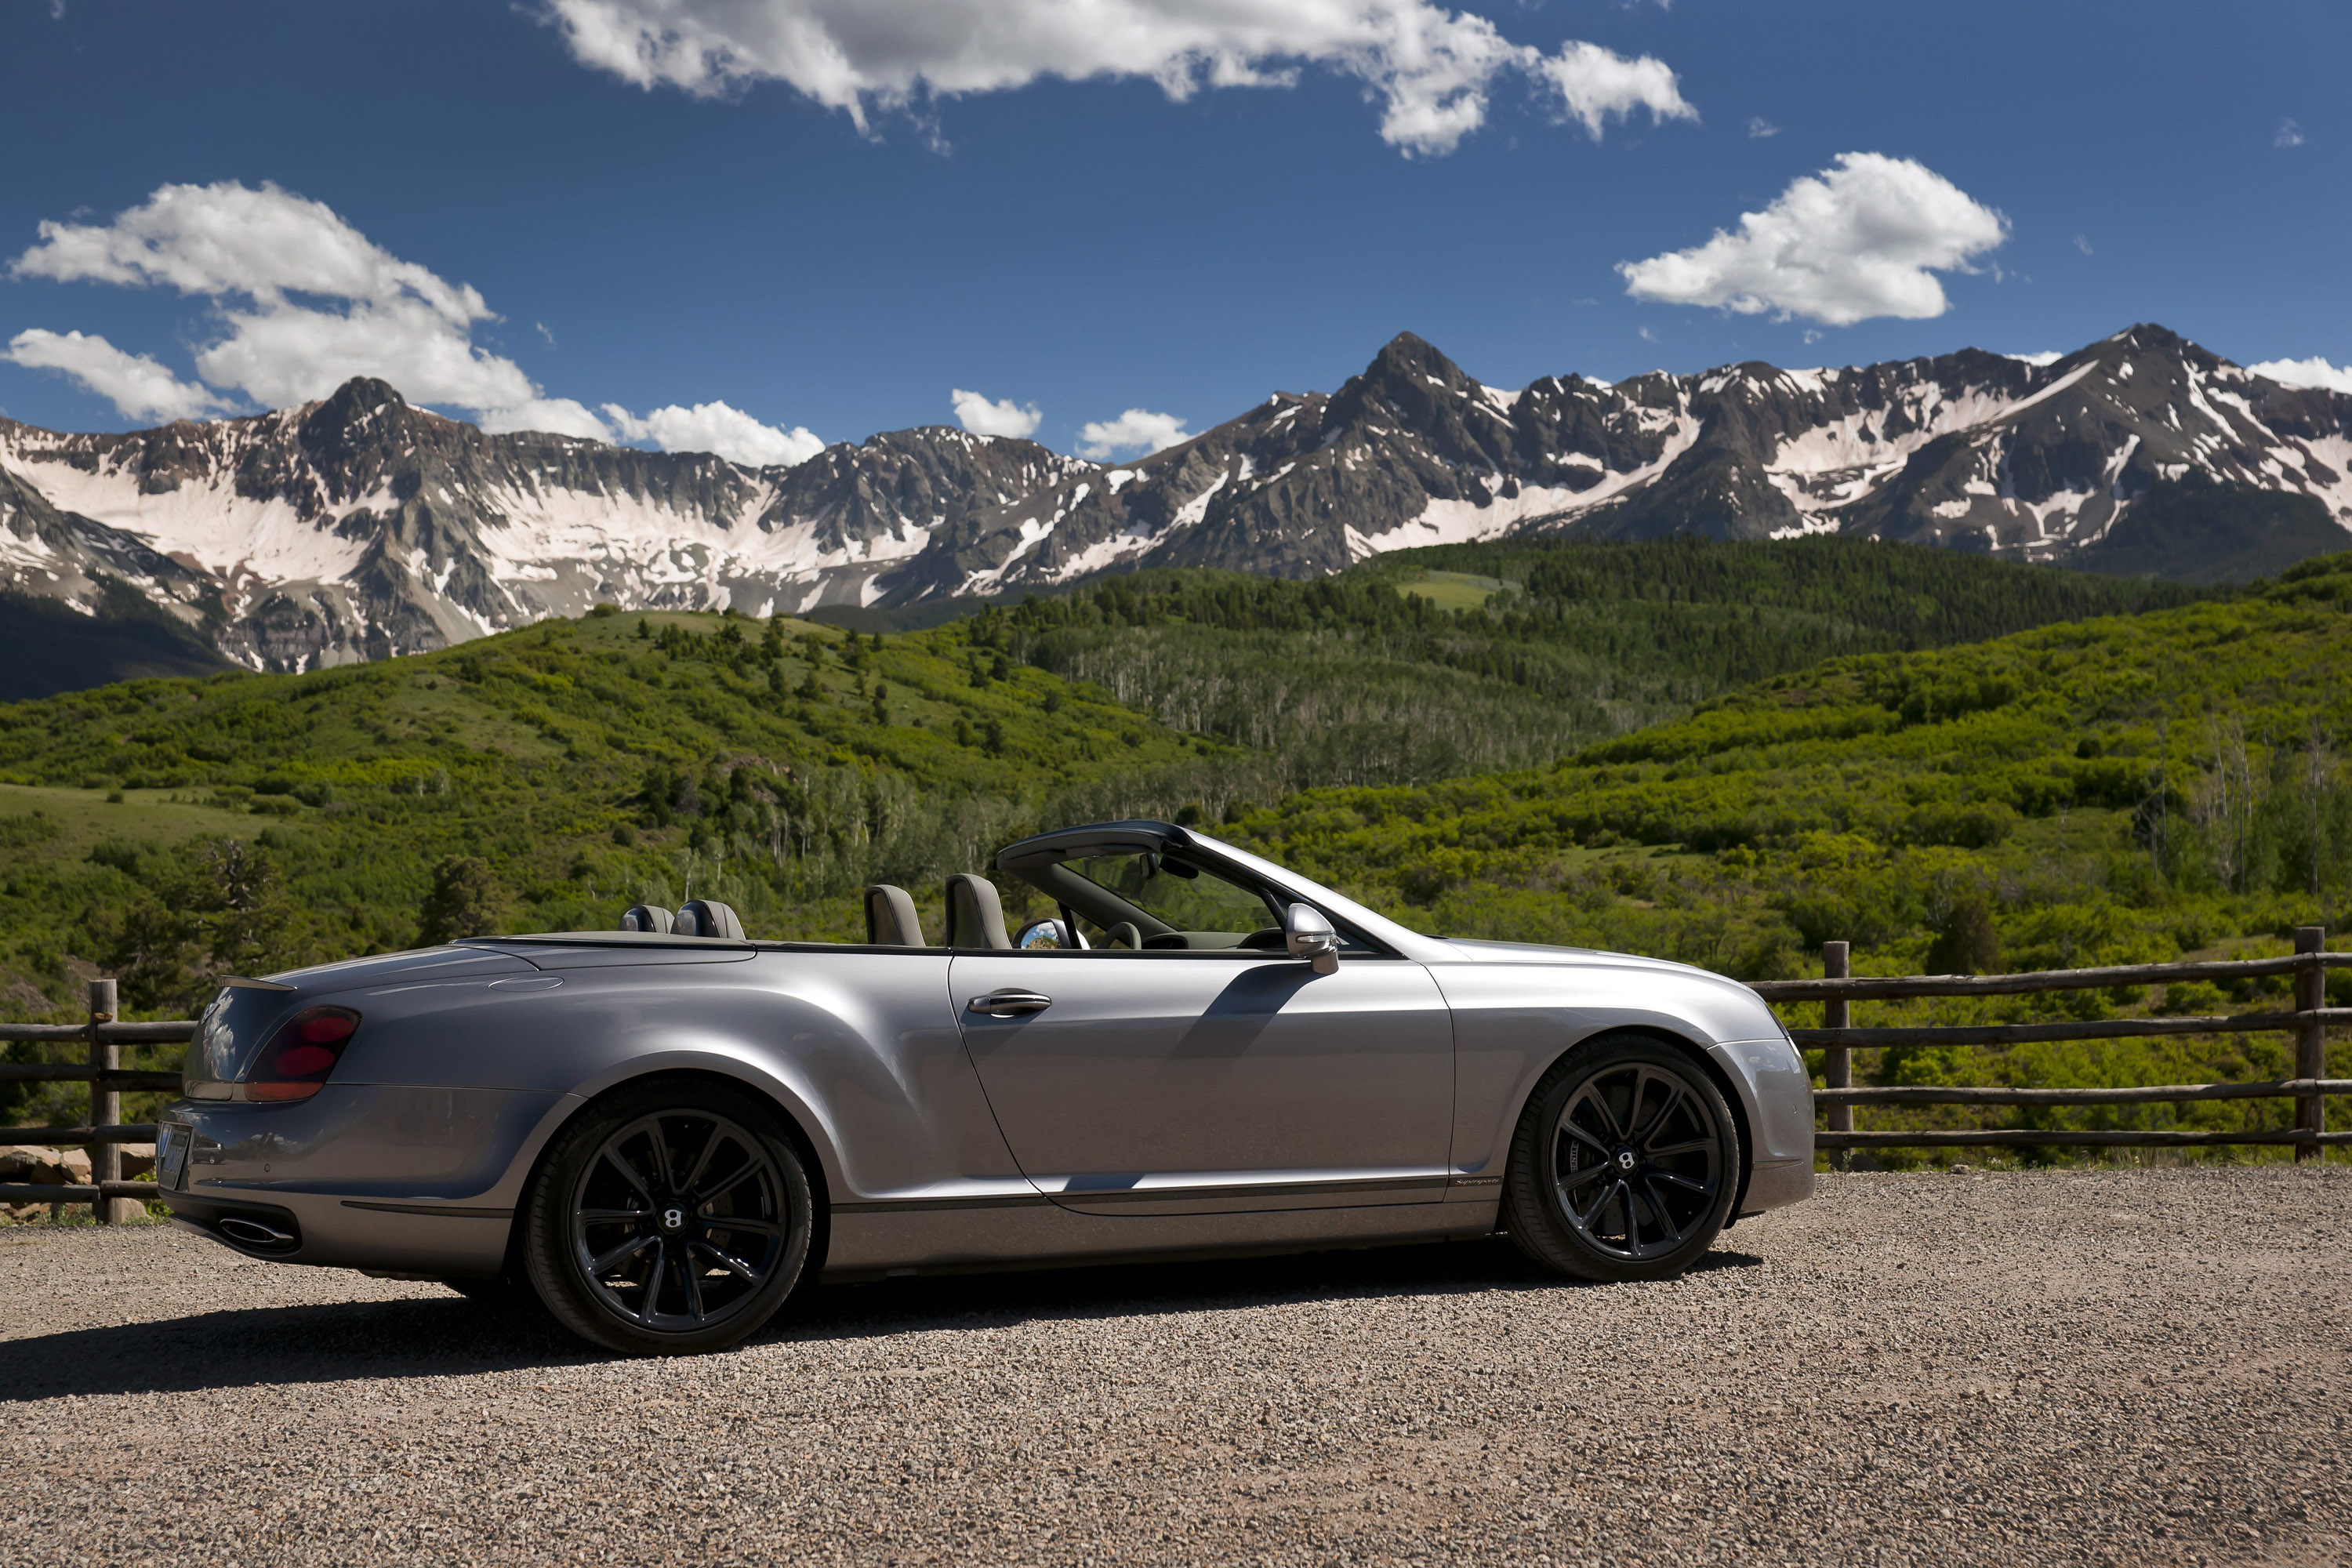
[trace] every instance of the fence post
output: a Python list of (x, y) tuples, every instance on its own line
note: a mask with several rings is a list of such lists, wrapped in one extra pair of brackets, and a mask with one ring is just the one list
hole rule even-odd
[[(1843, 1043), (1824, 1047), (1824, 1079), (1827, 1089), (1852, 1088), (1851, 1048)], [(1825, 941), (1822, 951), (1824, 978), (1835, 980), (1850, 977), (1850, 946), (1846, 941)], [(1850, 1026), (1850, 1004), (1843, 996), (1823, 1000), (1823, 1028), (1841, 1029)], [(1827, 1130), (1835, 1132), (1852, 1132), (1854, 1114), (1851, 1104), (1834, 1103), (1827, 1108)], [(1841, 1171), (1849, 1168), (1850, 1152), (1840, 1149), (1832, 1153), (1832, 1167)]]
[[(113, 1022), (117, 1012), (117, 982), (110, 977), (88, 982), (89, 1086), (89, 1116), (92, 1129), (121, 1123), (121, 1091), (100, 1079), (99, 1075), (119, 1068), (120, 1046), (100, 1038), (100, 1025)], [(90, 1147), (91, 1181), (97, 1184), (121, 1180), (121, 1145), (111, 1142), (94, 1142)], [(92, 1205), (93, 1221), (103, 1226), (125, 1218), (130, 1201), (100, 1196)]]
[[(2313, 1081), (2326, 1077), (2325, 1024), (2310, 1020), (2296, 1026), (2296, 1078)], [(2325, 1007), (2325, 970), (2315, 962), (2296, 973), (2294, 983), (2295, 1005), (2298, 1012), (2312, 1013)], [(2325, 1131), (2325, 1096), (2315, 1092), (2297, 1096), (2295, 1127), (2316, 1134)], [(2295, 952), (2315, 954), (2324, 951), (2325, 927), (2314, 925), (2294, 928)], [(2314, 1142), (2295, 1145), (2296, 1162), (2323, 1156), (2323, 1147)]]

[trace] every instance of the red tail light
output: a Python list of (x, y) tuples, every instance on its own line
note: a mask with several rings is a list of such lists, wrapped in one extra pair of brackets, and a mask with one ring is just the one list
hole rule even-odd
[(356, 1011), (334, 1006), (315, 1006), (299, 1011), (283, 1024), (262, 1050), (243, 1085), (247, 1100), (268, 1102), (299, 1100), (314, 1095), (328, 1079), (362, 1019)]

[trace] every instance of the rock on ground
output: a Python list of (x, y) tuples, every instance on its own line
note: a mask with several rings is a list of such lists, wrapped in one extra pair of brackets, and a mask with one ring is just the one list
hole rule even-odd
[(2352, 1170), (2275, 1168), (1825, 1177), (1819, 1201), (1739, 1226), (1700, 1269), (1668, 1284), (1585, 1288), (1540, 1278), (1499, 1243), (1196, 1265), (890, 1282), (824, 1290), (748, 1347), (715, 1357), (631, 1363), (588, 1350), (533, 1313), (483, 1309), (436, 1286), (251, 1262), (176, 1229), (0, 1231), (0, 1378), (12, 1480), (0, 1498), (0, 1562), (14, 1563), (468, 1562), (1224, 1563), (2318, 1563), (2352, 1560), (2352, 1460), (2344, 1448), (2352, 1262)]

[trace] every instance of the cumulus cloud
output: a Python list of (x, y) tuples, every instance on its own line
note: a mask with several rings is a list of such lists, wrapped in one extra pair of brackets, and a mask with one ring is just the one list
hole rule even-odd
[(2060, 351), (2051, 350), (2032, 353), (2008, 353), (2003, 356), (2040, 368), (2045, 368), (2064, 356)]
[(1149, 453), (1164, 449), (1191, 438), (1181, 417), (1132, 407), (1114, 420), (1088, 422), (1079, 430), (1081, 454), (1092, 459), (1106, 459), (1123, 453)]
[(2280, 123), (2274, 134), (2273, 144), (2279, 148), (2292, 148), (2304, 144), (2305, 135), (2297, 121), (2292, 119), (2284, 119)]
[(2095, 248), (2084, 234), (2077, 233), (2074, 237), (2074, 244), (2080, 253), (2087, 257), (2095, 254)]
[(992, 401), (979, 392), (951, 388), (951, 400), (956, 417), (964, 429), (978, 435), (1024, 437), (1033, 435), (1042, 420), (1042, 412), (1036, 405), (1021, 405), (1009, 399)]
[(61, 372), (88, 391), (110, 401), (124, 418), (173, 420), (197, 417), (225, 405), (219, 395), (204, 386), (181, 381), (171, 370), (151, 357), (126, 353), (99, 335), (31, 329), (16, 334), (0, 357), (23, 366)]
[(2301, 360), (2276, 360), (2259, 363), (2245, 367), (2252, 373), (2287, 385), (2327, 390), (2352, 395), (2352, 363), (2339, 367), (2318, 356)]
[(1748, 122), (1747, 134), (1751, 139), (1768, 139), (1780, 134), (1780, 128), (1760, 117), (1753, 117)]
[(1742, 214), (1737, 232), (1717, 231), (1704, 246), (1618, 265), (1633, 298), (1673, 303), (1713, 306), (1748, 315), (1776, 310), (1782, 320), (1801, 316), (1835, 326), (1880, 316), (1926, 320), (1942, 314), (1949, 305), (1936, 271), (1966, 268), (1969, 258), (2000, 245), (2007, 237), (2008, 220), (1916, 161), (1849, 152), (1821, 174), (1801, 177), (1762, 212)]
[(545, 0), (545, 10), (581, 62), (647, 88), (667, 86), (710, 97), (765, 80), (782, 81), (868, 129), (872, 113), (948, 97), (1015, 89), (1042, 79), (1149, 79), (1178, 100), (1205, 88), (1290, 86), (1303, 65), (1319, 65), (1358, 78), (1381, 104), (1381, 135), (1406, 153), (1444, 154), (1485, 121), (1492, 86), (1507, 75), (1528, 78), (1597, 136), (1604, 118), (1646, 108), (1657, 118), (1695, 118), (1668, 68), (1653, 58), (1625, 58), (1591, 44), (1570, 43), (1554, 56), (1508, 41), (1486, 17), (1450, 12), (1425, 0)]
[[(278, 188), (225, 182), (205, 186), (167, 184), (108, 224), (41, 223), (38, 241), (10, 265), (14, 278), (170, 289), (210, 302), (216, 334), (194, 352), (201, 384), (182, 382), (156, 360), (119, 351), (101, 338), (35, 331), (19, 334), (6, 356), (16, 363), (60, 370), (113, 401), (126, 417), (185, 417), (231, 405), (214, 387), (233, 388), (265, 406), (289, 405), (324, 396), (353, 375), (380, 376), (415, 401), (471, 411), (490, 432), (535, 430), (610, 441), (614, 429), (578, 400), (548, 396), (516, 363), (474, 344), (476, 327), (497, 319), (479, 292), (384, 250), (326, 205)], [(640, 422), (607, 405), (631, 437), (763, 463), (796, 461), (822, 447), (806, 430), (781, 431), (716, 403), (656, 410)]]
[(265, 184), (257, 189), (226, 181), (209, 185), (167, 185), (103, 226), (42, 222), (38, 239), (9, 268), (16, 278), (166, 288), (214, 302), (222, 334), (194, 353), (202, 379), (273, 406), (320, 397), (354, 374), (381, 375), (415, 399), (487, 412), (530, 405), (540, 391), (514, 362), (479, 349), (470, 340), (476, 323), (494, 319), (480, 293), (379, 247), (325, 205)]
[(674, 405), (654, 409), (640, 418), (616, 404), (605, 404), (603, 411), (624, 439), (650, 443), (666, 451), (709, 452), (733, 461), (757, 467), (795, 465), (819, 453), (825, 443), (803, 426), (784, 429), (770, 426), (720, 400), (688, 407)]

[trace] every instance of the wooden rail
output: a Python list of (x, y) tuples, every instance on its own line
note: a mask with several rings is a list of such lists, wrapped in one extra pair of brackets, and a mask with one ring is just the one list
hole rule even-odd
[(176, 1090), (182, 1079), (178, 1072), (122, 1069), (119, 1056), (122, 1045), (184, 1043), (193, 1038), (197, 1026), (194, 1020), (130, 1023), (117, 1021), (117, 981), (107, 978), (89, 982), (87, 1022), (79, 1025), (0, 1025), (0, 1042), (87, 1041), (87, 1063), (0, 1064), (0, 1082), (87, 1082), (89, 1087), (89, 1116), (81, 1126), (0, 1128), (0, 1143), (89, 1147), (91, 1153), (91, 1181), (86, 1184), (0, 1183), (0, 1203), (90, 1204), (97, 1222), (104, 1225), (134, 1217), (155, 1190), (152, 1183), (121, 1180), (121, 1144), (155, 1142), (157, 1125), (121, 1123), (121, 1094), (126, 1090)]
[[(2149, 1147), (2282, 1144), (2294, 1146), (2297, 1161), (2314, 1157), (2326, 1146), (2352, 1143), (2352, 1132), (2326, 1131), (2326, 1099), (2352, 1094), (2352, 1080), (2326, 1078), (2326, 1030), (2352, 1024), (2352, 1009), (2325, 1005), (2326, 971), (2352, 966), (2352, 952), (2326, 952), (2322, 927), (2296, 927), (2294, 953), (2278, 958), (2114, 966), (1978, 976), (1853, 977), (1847, 942), (1824, 942), (1822, 978), (1753, 983), (1750, 987), (1770, 1003), (1820, 1001), (1824, 1008), (1823, 1027), (1790, 1029), (1796, 1045), (1822, 1048), (1823, 1085), (1813, 1097), (1824, 1114), (1816, 1147), (1840, 1154), (1854, 1149), (2000, 1146)], [(1853, 1049), (1945, 1046), (2001, 1047), (2044, 1042), (2131, 1038), (2246, 1031), (2292, 1033), (2296, 1047), (2294, 1077), (2266, 1081), (2081, 1089), (2011, 1089), (1985, 1086), (1853, 1087)], [(2220, 1016), (2094, 1019), (2002, 1025), (1857, 1026), (1851, 1022), (1852, 1003), (1930, 997), (1994, 996), (2277, 976), (2294, 977), (2294, 1010)], [(2128, 1105), (2251, 1099), (2293, 1099), (2296, 1109), (2293, 1128), (2270, 1131), (2112, 1130), (2077, 1131), (2034, 1129), (1855, 1131), (1853, 1120), (1856, 1105), (2007, 1105), (2034, 1107)]]

